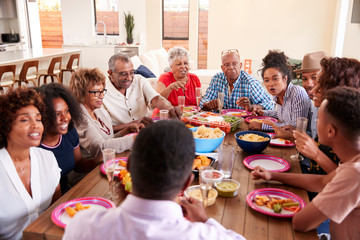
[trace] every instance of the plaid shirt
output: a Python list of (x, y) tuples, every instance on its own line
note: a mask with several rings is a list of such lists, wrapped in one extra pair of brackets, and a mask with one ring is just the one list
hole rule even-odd
[(206, 92), (200, 103), (200, 107), (202, 108), (204, 103), (205, 103), (218, 98), (218, 92), (223, 92), (225, 93), (223, 109), (244, 109), (236, 104), (236, 102), (240, 97), (248, 97), (250, 100), (250, 104), (262, 105), (266, 110), (270, 110), (274, 109), (274, 104), (269, 95), (265, 91), (258, 80), (257, 80), (251, 76), (245, 71), (241, 70), (240, 75), (234, 83), (234, 89), (230, 94), (230, 89), (229, 84), (224, 73), (220, 72), (214, 75)]
[[(285, 92), (283, 105), (276, 104), (276, 110), (272, 110), (264, 111), (264, 116), (268, 116), (272, 117), (277, 118), (282, 122), (280, 123), (276, 123), (276, 125), (281, 126), (290, 124), (296, 128), (296, 119), (299, 117), (303, 117), (307, 118), (309, 109), (311, 105), (311, 101), (307, 93), (303, 87), (295, 85), (289, 83)], [(262, 129), (267, 131), (274, 129), (270, 126), (262, 123)], [(275, 103), (278, 97), (274, 96)]]

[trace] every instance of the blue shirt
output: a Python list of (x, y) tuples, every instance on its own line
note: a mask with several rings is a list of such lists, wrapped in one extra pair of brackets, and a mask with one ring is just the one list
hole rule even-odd
[(61, 190), (63, 194), (69, 190), (67, 174), (74, 169), (75, 165), (74, 149), (79, 146), (79, 137), (77, 132), (75, 128), (71, 128), (65, 135), (60, 135), (60, 140), (56, 146), (49, 146), (42, 143), (40, 145), (41, 148), (52, 151), (56, 159), (61, 170), (61, 177), (60, 182)]
[[(296, 127), (296, 119), (299, 117), (303, 117), (307, 118), (309, 109), (310, 109), (311, 101), (307, 93), (303, 87), (295, 85), (289, 83), (285, 92), (283, 105), (277, 104), (276, 101), (278, 96), (274, 96), (274, 100), (276, 104), (276, 110), (264, 110), (264, 116), (268, 116), (272, 117), (277, 118), (282, 122), (280, 123), (276, 123), (277, 126), (290, 125)], [(262, 123), (262, 130), (268, 130), (266, 131), (273, 130), (271, 126)]]
[(218, 98), (218, 92), (223, 92), (225, 93), (223, 109), (244, 109), (236, 104), (236, 102), (240, 97), (248, 97), (250, 100), (250, 104), (262, 105), (266, 110), (270, 110), (274, 109), (274, 104), (269, 95), (265, 91), (260, 82), (244, 71), (242, 69), (238, 78), (234, 83), (234, 89), (230, 94), (230, 87), (226, 77), (224, 73), (220, 72), (214, 75), (206, 92), (200, 103), (200, 107), (202, 108), (204, 103), (205, 103)]

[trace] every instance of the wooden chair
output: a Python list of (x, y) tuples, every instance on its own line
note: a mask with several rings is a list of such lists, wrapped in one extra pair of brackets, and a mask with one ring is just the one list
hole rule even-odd
[[(30, 81), (35, 85), (33, 86), (37, 86), (36, 80), (37, 80), (38, 73), (38, 69), (39, 61), (37, 60), (32, 60), (34, 61), (30, 61), (24, 62), (24, 63), (21, 70), (19, 75), (15, 80), (15, 82), (19, 82), (18, 83), (19, 88), (21, 85), (21, 83), (29, 84), (29, 80)], [(36, 71), (35, 72), (31, 72), (28, 74), (30, 68), (35, 68)]]
[[(4, 66), (0, 66), (0, 92), (3, 93), (4, 93), (4, 87), (12, 88), (13, 87), (15, 83), (15, 79), (16, 65), (6, 65)], [(4, 77), (3, 79), (3, 74), (6, 73), (10, 73), (11, 71), (12, 75), (13, 76)]]
[[(60, 79), (61, 67), (62, 61), (62, 57), (56, 57), (52, 59), (47, 70), (41, 70), (39, 71), (38, 80), (38, 86), (40, 86), (40, 81), (42, 76), (43, 78), (43, 83), (46, 84), (47, 82), (47, 78), (49, 77), (51, 78), (51, 82), (54, 82), (54, 78), (56, 78), (59, 84), (60, 83), (61, 83)], [(59, 67), (55, 69), (56, 66), (58, 66)]]
[[(79, 67), (80, 58), (80, 54), (72, 54), (69, 59), (68, 64), (67, 62), (66, 68), (62, 69), (60, 74), (61, 84), (63, 81), (63, 76), (64, 72), (68, 72), (72, 73), (76, 71)], [(77, 62), (75, 66), (74, 63), (75, 60), (78, 60), (75, 62)]]

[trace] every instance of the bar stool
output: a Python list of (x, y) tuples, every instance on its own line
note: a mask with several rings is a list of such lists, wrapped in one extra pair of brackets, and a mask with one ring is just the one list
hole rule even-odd
[[(19, 75), (15, 80), (15, 82), (19, 82), (18, 83), (19, 88), (21, 85), (21, 83), (29, 84), (29, 81), (33, 81), (31, 82), (35, 85), (33, 86), (37, 86), (36, 82), (38, 73), (38, 69), (39, 61), (37, 60), (32, 60), (34, 61), (30, 61), (24, 62), (24, 63), (21, 70)], [(35, 68), (36, 71), (34, 72), (30, 72), (28, 75), (28, 70), (31, 68)]]
[[(61, 84), (63, 81), (63, 76), (64, 72), (68, 72), (72, 73), (79, 68), (80, 54), (72, 54), (70, 57), (66, 66), (66, 68), (62, 69), (60, 73)], [(77, 61), (76, 65), (74, 65), (74, 62), (76, 59)]]
[[(40, 86), (40, 81), (42, 76), (44, 84), (48, 83), (47, 82), (47, 78), (49, 77), (51, 78), (51, 82), (54, 82), (54, 77), (57, 79), (58, 83), (61, 83), (60, 80), (61, 67), (62, 61), (62, 57), (54, 57), (56, 58), (52, 58), (52, 59), (47, 70), (41, 70), (39, 71), (38, 80), (38, 86)], [(58, 68), (55, 69), (55, 66), (58, 65)]]
[[(15, 83), (15, 79), (16, 65), (6, 65), (4, 66), (0, 66), (0, 92), (3, 93), (4, 93), (4, 87), (12, 88), (13, 87)], [(2, 77), (4, 73), (10, 73), (11, 71), (12, 75), (13, 76), (10, 76), (2, 78)]]

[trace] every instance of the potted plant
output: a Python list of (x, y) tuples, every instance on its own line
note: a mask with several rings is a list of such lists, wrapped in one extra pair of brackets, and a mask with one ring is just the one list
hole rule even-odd
[(126, 29), (127, 35), (127, 42), (128, 44), (132, 44), (133, 42), (133, 30), (135, 25), (134, 22), (134, 15), (130, 14), (132, 13), (130, 11), (127, 15), (124, 11), (125, 20), (125, 24), (124, 25)]

